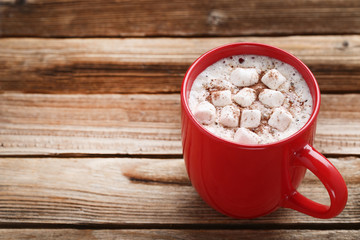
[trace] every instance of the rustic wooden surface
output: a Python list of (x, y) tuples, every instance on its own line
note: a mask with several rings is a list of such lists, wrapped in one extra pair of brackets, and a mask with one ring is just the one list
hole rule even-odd
[(40, 92), (45, 93), (175, 93), (179, 92), (184, 73), (190, 64), (203, 53), (217, 46), (233, 42), (245, 41), (265, 43), (279, 47), (293, 53), (306, 63), (314, 73), (319, 83), (322, 92), (360, 92), (360, 35), (346, 35), (344, 36), (301, 36), (279, 37), (243, 37), (221, 38), (165, 38), (85, 39), (62, 39), (8, 38), (0, 39), (0, 91)]
[[(114, 0), (109, 1), (35, 0), (0, 0), (0, 239), (360, 239), (360, 2), (356, 0), (254, 1), (217, 0), (213, 1), (165, 1), (143, 0), (136, 1)], [(316, 219), (289, 209), (281, 209), (267, 216), (250, 220), (236, 220), (217, 213), (202, 201), (189, 182), (182, 159), (180, 132), (180, 88), (184, 72), (194, 60), (209, 49), (227, 43), (244, 41), (265, 43), (279, 47), (292, 53), (304, 61), (315, 74), (322, 92), (322, 101), (314, 146), (339, 169), (347, 184), (349, 192), (348, 204), (338, 217), (330, 219)], [(329, 204), (329, 197), (324, 187), (312, 173), (308, 172), (298, 191), (322, 204)]]
[[(122, 94), (93, 95), (75, 94), (77, 95), (4, 93), (0, 97), (0, 153), (4, 155), (34, 155), (43, 154), (47, 155), (60, 154), (135, 154), (139, 155), (148, 154), (180, 155), (182, 153), (180, 137), (180, 99), (179, 94)], [(322, 100), (321, 111), (319, 115), (315, 145), (322, 153), (347, 155), (352, 154), (360, 154), (360, 94), (322, 94)]]
[[(329, 160), (343, 173), (349, 189), (349, 198), (346, 208), (338, 217), (330, 219), (316, 219), (289, 209), (281, 209), (265, 217), (249, 220), (236, 220), (226, 217), (212, 209), (203, 202), (189, 183), (181, 160), (128, 158), (1, 158), (0, 163), (1, 176), (0, 183), (2, 196), (1, 201), (0, 224), (37, 223), (45, 224), (102, 225), (116, 225), (124, 227), (140, 227), (144, 225), (189, 227), (191, 224), (210, 225), (218, 224), (223, 225), (229, 224), (234, 227), (241, 226), (245, 224), (260, 228), (265, 226), (280, 227), (284, 225), (295, 227), (299, 224), (342, 224), (346, 223), (352, 226), (360, 222), (360, 210), (358, 206), (358, 199), (360, 195), (360, 158), (348, 157), (346, 158), (330, 158)], [(299, 191), (313, 199), (323, 203), (328, 202), (328, 196), (325, 189), (314, 176), (308, 176)], [(160, 173), (161, 178), (148, 173), (153, 171)]]
[(54, 229), (47, 229), (43, 230), (33, 229), (9, 230), (0, 230), (0, 240), (17, 239), (35, 239), (39, 238), (44, 239), (65, 239), (69, 240), (82, 239), (87, 239), (91, 240), (98, 239), (140, 240), (145, 239), (161, 239), (165, 240), (176, 239), (185, 239), (189, 240), (206, 239), (212, 240), (225, 239), (233, 240), (234, 239), (242, 239), (247, 240), (256, 239), (260, 239), (266, 236), (266, 239), (273, 240), (284, 239), (282, 240), (307, 239), (313, 239), (314, 235), (318, 239), (327, 239), (331, 240), (338, 239), (357, 239), (360, 233), (360, 230), (212, 230), (195, 230), (191, 229), (173, 230), (165, 230), (161, 229), (157, 230), (148, 229), (144, 230), (83, 230), (65, 229), (67, 230)]
[(240, 1), (234, 0), (212, 1), (202, 0), (194, 1), (176, 0), (172, 1), (152, 0), (123, 1), (110, 0), (106, 1), (98, 0), (89, 1), (81, 0), (1, 0), (0, 10), (3, 20), (0, 26), (2, 36), (30, 36), (55, 37), (69, 36), (73, 37), (94, 36), (216, 36), (243, 35), (253, 35), (316, 34), (347, 34), (360, 33), (360, 2), (356, 0), (343, 1), (339, 0), (298, 0), (286, 1), (266, 0)]

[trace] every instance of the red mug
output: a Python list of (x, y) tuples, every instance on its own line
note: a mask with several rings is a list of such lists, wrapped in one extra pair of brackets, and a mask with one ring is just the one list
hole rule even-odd
[[(218, 47), (200, 56), (189, 68), (184, 78), (181, 90), (181, 110), (183, 154), (188, 174), (192, 184), (204, 201), (221, 213), (236, 218), (254, 218), (269, 214), (281, 207), (290, 208), (311, 216), (319, 218), (331, 218), (340, 214), (346, 205), (348, 193), (346, 185), (340, 173), (325, 157), (312, 147), (320, 104), (320, 91), (315, 78), (307, 66), (294, 56), (278, 48), (258, 43), (235, 43)], [(260, 145), (244, 145), (222, 139), (207, 131), (195, 118), (189, 109), (188, 100), (192, 85), (197, 76), (209, 66), (223, 58), (243, 54), (247, 54), (267, 56), (287, 63), (296, 68), (307, 82), (313, 99), (313, 111), (309, 120), (299, 131), (287, 138), (273, 143)], [(327, 190), (330, 197), (330, 207), (313, 201), (296, 191), (304, 176), (307, 168), (318, 177)]]

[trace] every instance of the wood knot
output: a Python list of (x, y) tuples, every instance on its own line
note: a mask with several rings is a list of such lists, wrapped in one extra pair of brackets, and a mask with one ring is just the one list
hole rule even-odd
[(342, 41), (340, 44), (339, 42), (335, 48), (336, 49), (343, 51), (347, 50), (348, 46), (349, 48), (350, 43), (346, 40)]
[(213, 10), (209, 13), (207, 21), (209, 25), (214, 26), (218, 26), (226, 22), (227, 18), (227, 14), (220, 10)]

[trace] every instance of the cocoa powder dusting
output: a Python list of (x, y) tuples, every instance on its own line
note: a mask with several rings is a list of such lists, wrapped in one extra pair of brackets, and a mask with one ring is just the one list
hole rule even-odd
[(278, 75), (277, 74), (273, 74), (275, 73), (271, 71), (269, 73), (269, 77), (272, 78), (278, 79)]
[(292, 108), (294, 102), (292, 101), (294, 100), (289, 100), (289, 108)]
[(216, 92), (212, 92), (211, 94), (213, 99), (218, 100), (220, 96), (220, 94), (217, 90)]
[(256, 94), (258, 100), (258, 96), (263, 90), (268, 88), (265, 84), (260, 81), (254, 85), (249, 88), (253, 88), (251, 89), (255, 90), (255, 94)]
[(221, 80), (215, 79), (211, 79), (209, 84), (208, 82), (208, 84), (204, 86), (206, 90), (211, 91), (217, 91), (226, 90), (226, 86), (225, 88), (221, 82)]
[(270, 118), (270, 116), (268, 115), (262, 114), (261, 119), (261, 123), (267, 123)]
[(253, 132), (257, 134), (262, 134), (264, 131), (264, 127), (265, 126), (261, 125), (258, 127), (253, 129)]
[(259, 82), (265, 74), (265, 71), (261, 71), (259, 75)]
[(209, 103), (213, 102), (211, 100), (211, 95), (210, 94), (206, 97), (206, 101), (211, 102)]
[(239, 114), (238, 113), (240, 112), (236, 111), (238, 109), (234, 108), (232, 110), (233, 116), (238, 117), (239, 117)]

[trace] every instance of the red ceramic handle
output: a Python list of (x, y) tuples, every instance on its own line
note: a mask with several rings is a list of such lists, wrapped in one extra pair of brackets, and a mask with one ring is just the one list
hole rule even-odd
[(328, 192), (331, 201), (330, 206), (317, 203), (307, 198), (295, 190), (290, 195), (285, 203), (284, 207), (293, 209), (311, 216), (325, 219), (334, 217), (341, 213), (346, 204), (348, 195), (346, 184), (342, 177), (336, 168), (321, 154), (311, 146), (307, 145), (297, 156), (294, 165), (304, 166), (317, 176), (324, 185)]

